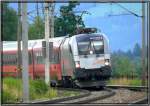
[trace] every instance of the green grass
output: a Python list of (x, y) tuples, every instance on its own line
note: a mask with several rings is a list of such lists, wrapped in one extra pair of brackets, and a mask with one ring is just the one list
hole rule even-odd
[[(41, 100), (57, 98), (62, 97), (70, 96), (74, 96), (79, 94), (78, 92), (70, 91), (60, 91), (63, 93), (58, 93), (57, 89), (49, 87), (50, 86), (47, 86), (43, 80), (30, 80), (29, 83), (29, 89), (30, 93), (29, 94), (31, 102), (33, 100), (39, 100), (39, 99)], [(2, 83), (2, 103), (20, 103), (22, 100), (22, 81), (21, 79), (13, 78), (3, 78)]]
[(66, 89), (63, 93), (64, 96), (76, 96), (80, 94), (79, 92), (71, 91), (66, 91)]
[(57, 90), (54, 89), (47, 86), (44, 81), (40, 80), (30, 80), (30, 99), (33, 100), (38, 99), (53, 98), (57, 97)]
[(21, 89), (22, 91), (22, 86), (21, 82), (22, 84), (21, 80), (16, 79), (12, 78), (4, 78), (2, 81), (2, 85), (3, 83), (2, 88), (2, 103), (11, 103), (16, 101), (17, 103), (21, 98), (22, 94)]
[(110, 85), (124, 85), (137, 86), (141, 86), (141, 79), (136, 78), (134, 79), (120, 78), (112, 78), (114, 79), (110, 79), (107, 84)]

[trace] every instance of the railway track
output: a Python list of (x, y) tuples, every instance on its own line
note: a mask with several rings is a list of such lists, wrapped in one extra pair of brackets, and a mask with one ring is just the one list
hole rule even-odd
[(54, 99), (55, 100), (51, 100), (37, 101), (33, 101), (30, 103), (37, 104), (44, 104), (42, 103), (47, 104), (52, 104), (59, 103), (64, 101), (73, 100), (79, 98), (81, 98), (91, 95), (91, 92), (87, 90), (82, 89), (78, 89), (66, 88), (59, 88), (59, 87), (56, 89), (61, 90), (66, 90), (71, 91), (75, 91), (80, 93), (80, 95), (67, 97)]
[(96, 100), (104, 99), (111, 96), (115, 95), (115, 92), (108, 88), (104, 88), (102, 91), (102, 89), (94, 90), (89, 90), (79, 89), (63, 88), (57, 88), (60, 90), (64, 90), (75, 91), (80, 92), (80, 95), (70, 97), (60, 98), (52, 100), (38, 101), (31, 102), (34, 104), (44, 104), (42, 103), (47, 104), (80, 104), (89, 103)]
[(69, 104), (67, 103), (72, 104), (81, 104), (90, 103), (90, 102), (102, 99), (104, 99), (111, 96), (115, 95), (115, 92), (108, 88), (104, 88), (104, 90), (92, 91), (91, 90), (90, 95), (80, 98), (72, 99), (73, 100), (68, 100), (61, 102), (57, 102), (63, 104)]
[(81, 94), (76, 96), (61, 98), (52, 100), (38, 101), (31, 102), (34, 104), (44, 104), (42, 103), (47, 104), (81, 104), (90, 103), (90, 102), (102, 99), (104, 99), (111, 96), (115, 95), (115, 92), (113, 91), (109, 88), (104, 88), (103, 90), (101, 89), (91, 90), (91, 89), (89, 90), (79, 89), (63, 88), (57, 88), (60, 90), (65, 90), (74, 91), (81, 92)]
[[(61, 90), (65, 89), (63, 90), (77, 91), (82, 92), (81, 94), (76, 96), (68, 97), (52, 100), (42, 101), (35, 102), (33, 103), (39, 104), (43, 103), (50, 104), (82, 104), (93, 103), (97, 103), (96, 101), (100, 101), (101, 102), (97, 102), (100, 104), (101, 103), (108, 103), (103, 101), (112, 100), (111, 101), (110, 103), (113, 103), (114, 100), (113, 99), (111, 100), (111, 98), (114, 98), (117, 93), (120, 92), (125, 92), (132, 93), (136, 92), (140, 93), (141, 92), (146, 92), (144, 91), (148, 89), (147, 88), (142, 86), (130, 87), (132, 86), (122, 86), (114, 85), (116, 86), (112, 85), (114, 86), (110, 85), (112, 86), (106, 86), (103, 90), (101, 89), (76, 89), (66, 88), (68, 89), (64, 88), (58, 88), (59, 90), (62, 89)], [(136, 104), (147, 103), (147, 97), (145, 97), (138, 99), (134, 100), (128, 104)], [(119, 100), (117, 102), (117, 99), (115, 103), (121, 103), (123, 102), (118, 102)], [(132, 95), (131, 93), (130, 95)], [(130, 91), (132, 92), (129, 92)]]

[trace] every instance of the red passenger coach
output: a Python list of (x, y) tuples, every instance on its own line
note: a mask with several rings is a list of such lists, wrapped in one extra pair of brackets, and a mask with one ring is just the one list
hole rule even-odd
[(3, 69), (2, 76), (6, 77), (4, 76), (11, 76), (16, 77), (18, 73), (17, 72), (16, 66), (17, 60), (16, 55), (16, 51), (12, 51), (14, 50), (10, 51), (4, 51), (2, 57), (3, 61), (2, 62), (2, 71)]
[[(42, 41), (44, 40), (30, 40), (28, 43), (28, 51), (29, 63), (29, 75), (31, 79), (36, 79), (40, 78), (44, 79), (45, 74), (45, 70), (44, 59), (42, 52)], [(3, 43), (3, 47), (2, 64), (2, 77), (17, 77), (22, 74), (18, 71), (17, 66), (17, 42), (13, 41), (4, 41)], [(54, 45), (53, 53), (54, 55), (52, 59), (52, 60), (49, 61), (51, 62), (50, 69), (50, 75), (52, 81), (54, 79), (61, 80), (61, 71), (59, 57), (59, 49)]]

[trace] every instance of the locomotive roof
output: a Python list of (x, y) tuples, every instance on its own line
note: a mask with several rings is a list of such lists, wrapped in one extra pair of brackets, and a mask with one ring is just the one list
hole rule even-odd
[(78, 34), (74, 36), (78, 37), (86, 35), (97, 35), (102, 36), (108, 41), (109, 41), (107, 36), (103, 33), (92, 33), (88, 34), (84, 33), (85, 34)]
[[(17, 50), (17, 41), (3, 41), (3, 51), (6, 51)], [(35, 40), (28, 40), (28, 48), (29, 50), (33, 48), (41, 48), (42, 46), (42, 41), (44, 41), (44, 39), (39, 39)], [(51, 42), (55, 42), (53, 43), (54, 47), (57, 47), (61, 44), (62, 40), (66, 37), (58, 37), (56, 38), (50, 38), (49, 42), (50, 41)], [(22, 46), (22, 42), (21, 40), (21, 44)]]

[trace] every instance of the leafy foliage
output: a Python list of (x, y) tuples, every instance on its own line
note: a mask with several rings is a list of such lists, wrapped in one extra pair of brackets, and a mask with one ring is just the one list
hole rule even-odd
[[(70, 35), (68, 36), (73, 36), (75, 33), (77, 29), (77, 23), (80, 27), (84, 27), (84, 22), (82, 21), (82, 17), (79, 17), (81, 16), (75, 14), (74, 11), (73, 11), (76, 6), (80, 4), (79, 3), (70, 1), (68, 5), (66, 6), (61, 6), (60, 9), (60, 16), (54, 16), (54, 36), (57, 37), (64, 36), (68, 34)], [(44, 38), (44, 20), (40, 17), (36, 17), (33, 23), (31, 25), (30, 23), (29, 30), (29, 39), (35, 39)]]
[[(69, 1), (68, 5), (66, 6), (61, 6), (60, 9), (60, 16), (55, 16), (54, 23), (54, 35), (55, 37), (64, 36), (68, 34), (71, 36), (73, 36), (73, 34), (75, 34), (77, 27), (77, 23), (80, 27), (84, 27), (84, 22), (82, 21), (82, 17), (79, 17), (81, 16), (75, 14), (73, 10), (74, 10), (79, 3), (75, 1)], [(3, 40), (16, 40), (17, 38), (17, 22), (18, 18), (17, 13), (14, 9), (8, 6), (8, 3), (3, 3), (2, 16), (2, 26), (3, 30), (2, 32), (3, 36)], [(44, 38), (44, 19), (39, 16), (37, 16), (33, 21), (33, 22), (29, 24), (29, 39), (40, 39)]]
[(139, 44), (137, 42), (134, 47), (133, 52), (134, 56), (137, 57), (141, 56), (141, 49)]
[[(29, 80), (29, 90), (30, 98), (31, 102), (33, 100), (37, 100), (41, 99), (39, 100), (51, 99), (60, 97), (64, 97), (69, 96), (81, 94), (79, 92), (71, 91), (64, 90), (63, 92), (62, 90), (58, 91), (57, 89), (49, 87), (49, 86), (45, 84), (44, 80)], [(2, 90), (2, 103), (17, 103), (22, 102), (22, 89), (23, 91), (22, 85), (22, 81), (21, 79), (6, 77), (8, 78), (3, 78), (2, 85), (3, 83)]]
[(130, 77), (128, 78), (140, 77), (141, 75), (141, 66), (142, 68), (141, 63), (141, 49), (139, 45), (140, 44), (135, 44), (135, 46), (133, 50), (134, 51), (129, 50), (126, 52), (122, 52), (124, 51), (118, 50), (118, 51), (113, 53), (112, 56), (112, 65), (113, 73), (113, 77)]
[[(3, 82), (2, 93), (2, 102), (5, 103), (14, 103), (22, 101), (22, 81), (21, 79), (13, 78), (4, 78), (2, 84)], [(30, 80), (29, 86), (30, 96), (30, 100), (41, 99), (46, 98), (50, 98), (48, 99), (52, 98), (57, 97), (57, 90), (53, 89), (54, 88), (49, 88), (45, 83), (44, 81), (40, 80)]]
[(29, 25), (29, 39), (39, 39), (44, 38), (44, 21), (41, 17), (37, 16), (37, 18), (36, 16), (32, 24)]
[(109, 85), (122, 85), (135, 86), (141, 86), (141, 80), (138, 78), (131, 79), (127, 78), (123, 77), (125, 78), (113, 78), (106, 83)]
[(45, 83), (45, 82), (41, 80), (38, 80), (34, 81), (30, 81), (31, 84), (30, 89), (33, 90), (34, 93), (42, 94), (46, 93), (47, 90), (48, 92), (48, 87)]
[(81, 16), (75, 14), (73, 10), (78, 4), (79, 6), (79, 3), (75, 2), (76, 1), (72, 2), (70, 1), (68, 5), (69, 6), (61, 6), (60, 11), (60, 17), (56, 17), (55, 15), (55, 27), (54, 25), (55, 29), (55, 36), (64, 36), (68, 34), (70, 35), (68, 36), (72, 36), (74, 33), (75, 35), (75, 33), (77, 29), (77, 23), (80, 27), (84, 27), (85, 26), (83, 20), (82, 22), (82, 17), (79, 17)]
[(2, 34), (3, 40), (9, 40), (7, 41), (12, 40), (16, 40), (17, 38), (16, 39), (17, 33), (17, 22), (18, 18), (17, 13), (15, 10), (8, 6), (8, 3), (2, 3), (2, 22), (1, 20), (2, 24)]

